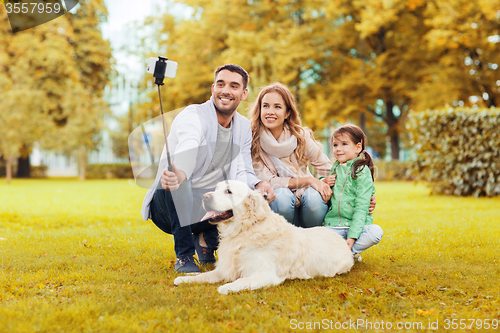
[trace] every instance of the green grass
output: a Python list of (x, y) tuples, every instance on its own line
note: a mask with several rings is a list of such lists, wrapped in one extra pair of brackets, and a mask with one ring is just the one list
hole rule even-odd
[[(141, 218), (140, 209), (145, 190), (126, 180), (87, 181), (67, 180), (15, 180), (8, 186), (3, 178), (0, 182), (0, 332), (164, 332), (168, 331), (195, 332), (281, 332), (317, 323), (315, 332), (324, 326), (367, 320), (375, 328), (392, 323), (394, 331), (398, 322), (409, 326), (421, 323), (423, 329), (410, 329), (401, 331), (428, 331), (429, 323), (438, 321), (438, 331), (445, 331), (445, 320), (460, 319), (500, 319), (499, 253), (500, 245), (500, 198), (465, 198), (430, 196), (426, 186), (400, 182), (377, 183), (377, 207), (374, 220), (386, 231), (382, 242), (363, 254), (363, 262), (356, 264), (350, 273), (338, 277), (288, 281), (276, 287), (224, 296), (217, 293), (217, 285), (172, 285), (176, 274), (172, 269), (175, 258), (172, 238)], [(348, 331), (378, 331), (361, 326)]]

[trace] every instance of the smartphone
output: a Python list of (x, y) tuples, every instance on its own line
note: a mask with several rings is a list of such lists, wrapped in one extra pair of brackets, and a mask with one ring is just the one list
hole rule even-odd
[[(164, 76), (170, 78), (175, 78), (178, 65), (178, 63), (174, 61), (168, 60), (166, 62), (166, 68)], [(148, 59), (147, 66), (147, 73), (154, 74), (155, 70), (156, 64), (159, 60), (159, 58), (151, 57)]]

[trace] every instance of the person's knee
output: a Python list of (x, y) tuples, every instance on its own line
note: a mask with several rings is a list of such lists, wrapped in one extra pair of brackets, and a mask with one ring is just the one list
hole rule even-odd
[(377, 225), (373, 224), (367, 227), (369, 227), (369, 233), (370, 237), (374, 244), (378, 244), (381, 240), (383, 236), (383, 231), (381, 227)]
[(302, 224), (306, 227), (314, 227), (323, 225), (324, 219), (328, 209), (328, 205), (324, 201), (320, 193), (312, 188), (306, 190), (301, 199), (302, 220)]
[(289, 189), (284, 188), (280, 188), (275, 190), (276, 198), (274, 201), (274, 204), (278, 211), (290, 210), (290, 208), (295, 206), (295, 203), (296, 199), (294, 193), (289, 190)]
[(311, 187), (310, 187), (303, 193), (301, 201), (302, 201), (305, 206), (308, 206), (313, 205), (317, 203), (321, 204), (322, 203), (326, 204), (323, 199), (321, 195), (318, 191)]

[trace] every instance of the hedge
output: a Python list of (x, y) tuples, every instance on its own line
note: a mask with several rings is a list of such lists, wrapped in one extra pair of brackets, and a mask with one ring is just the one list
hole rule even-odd
[(134, 178), (132, 170), (130, 164), (89, 164), (86, 168), (86, 179), (98, 179), (121, 178), (129, 178), (133, 179)]
[[(48, 167), (44, 165), (36, 166), (32, 166), (31, 164), (30, 169), (30, 178), (46, 178), (47, 176), (47, 171)], [(6, 177), (6, 166), (5, 162), (1, 162), (3, 163), (0, 163), (0, 177)], [(12, 174), (14, 178), (16, 174), (16, 169), (17, 165), (14, 165), (12, 169)]]
[(411, 165), (411, 173), (419, 179), (429, 182), (433, 193), (462, 196), (494, 196), (500, 194), (500, 108), (484, 108), (448, 108), (441, 110), (430, 110), (423, 112), (409, 112), (407, 127), (410, 132), (411, 143), (415, 149), (415, 158)]
[(375, 168), (374, 177), (375, 175), (375, 181), (402, 181), (413, 180), (416, 178), (410, 174), (410, 163), (396, 160), (388, 161), (381, 160), (374, 162)]

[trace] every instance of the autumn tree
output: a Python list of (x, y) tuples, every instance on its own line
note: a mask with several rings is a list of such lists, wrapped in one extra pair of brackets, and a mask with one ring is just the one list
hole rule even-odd
[[(446, 104), (461, 106), (475, 104), (486, 107), (500, 106), (499, 68), (500, 62), (500, 2), (489, 0), (481, 0), (473, 2), (460, 0), (436, 0), (426, 4), (424, 13), (429, 30), (422, 40), (432, 61), (419, 71), (423, 81), (412, 95), (415, 102), (415, 110), (424, 110), (428, 108), (439, 108)], [(472, 101), (468, 100), (472, 96)]]
[[(295, 94), (305, 123), (317, 131), (332, 125), (332, 119), (341, 122), (353, 119), (369, 132), (385, 127), (390, 142), (392, 159), (398, 159), (404, 120), (408, 110), (467, 100), (470, 95), (480, 95), (494, 105), (496, 101), (495, 71), (498, 63), (498, 45), (487, 40), (498, 34), (498, 2), (483, 0), (479, 4), (460, 0), (392, 0), (342, 1), (286, 0), (282, 1), (246, 0), (221, 1), (185, 0), (181, 2), (193, 8), (191, 18), (180, 20), (168, 14), (149, 19), (146, 25), (155, 27), (158, 49), (180, 63), (177, 78), (167, 82), (164, 100), (169, 109), (204, 101), (210, 93), (213, 69), (224, 63), (236, 62), (248, 70), (251, 78), (249, 100), (253, 100), (261, 86), (277, 81), (287, 84)], [(157, 115), (159, 105), (156, 92), (152, 91), (149, 100), (139, 107), (141, 116), (146, 118)]]
[(0, 149), (10, 162), (15, 158), (19, 158), (18, 171), (23, 171), (27, 173), (18, 172), (18, 176), (29, 176), (29, 155), (33, 142), (43, 138), (52, 137), (57, 129), (65, 124), (70, 111), (66, 106), (71, 100), (71, 90), (78, 82), (78, 73), (73, 65), (73, 60), (68, 54), (72, 48), (68, 40), (68, 35), (71, 31), (69, 24), (64, 19), (57, 23), (53, 21), (30, 30), (12, 34), (3, 5), (0, 9), (1, 21), (1, 37), (2, 67), (0, 67), (2, 102), (0, 108), (0, 126), (2, 133), (7, 133), (2, 139)]
[(4, 8), (0, 6), (0, 56), (2, 60), (0, 70), (0, 88), (3, 102), (0, 107), (0, 130), (8, 135), (3, 136), (0, 142), (0, 151), (10, 162), (14, 158), (19, 158), (20, 172), (26, 164), (25, 173), (18, 173), (18, 176), (29, 176), (29, 161), (28, 156), (35, 141), (44, 149), (59, 151), (70, 155), (80, 150), (80, 166), (84, 160), (88, 149), (95, 149), (98, 142), (104, 114), (109, 110), (102, 98), (103, 87), (108, 81), (111, 55), (109, 43), (103, 40), (98, 24), (105, 18), (106, 10), (102, 0), (91, 0), (82, 5), (75, 15), (67, 14), (57, 19), (28, 30), (13, 34), (10, 29)]
[[(213, 81), (213, 71), (222, 64), (232, 62), (242, 65), (250, 74), (250, 94), (248, 100), (252, 101), (258, 92), (259, 88), (274, 81), (279, 81), (288, 85), (295, 94), (298, 101), (302, 103), (301, 91), (304, 81), (304, 73), (310, 70), (316, 53), (316, 47), (320, 47), (321, 38), (315, 37), (315, 33), (322, 33), (321, 24), (314, 13), (320, 10), (321, 3), (316, 1), (248, 1), (244, 0), (224, 1), (188, 0), (181, 2), (193, 8), (191, 18), (180, 20), (169, 14), (153, 17), (146, 21), (146, 25), (158, 33), (152, 38), (158, 42), (160, 52), (170, 55), (171, 59), (179, 62), (179, 69), (175, 80), (167, 80), (164, 88), (164, 105), (166, 109), (174, 109), (193, 103), (203, 102), (210, 94), (210, 88)], [(140, 108), (143, 116), (155, 116), (159, 111), (157, 92), (153, 91), (150, 96), (151, 100), (145, 102)], [(244, 111), (248, 104), (242, 103), (240, 110)], [(144, 81), (143, 88), (147, 87)]]
[(87, 162), (87, 152), (95, 149), (100, 141), (100, 133), (104, 125), (104, 116), (110, 113), (109, 106), (103, 99), (104, 88), (110, 79), (112, 59), (110, 43), (103, 39), (100, 27), (101, 23), (107, 20), (107, 11), (104, 0), (91, 0), (83, 3), (74, 15), (68, 15), (68, 19), (73, 31), (73, 35), (69, 41), (74, 46), (72, 57), (75, 61), (76, 69), (80, 74), (81, 90), (76, 90), (72, 94), (79, 95), (70, 122), (65, 126), (63, 135), (66, 141), (62, 149), (69, 155), (73, 152), (77, 152), (80, 171), (80, 179), (85, 179), (85, 173)]
[[(425, 61), (419, 39), (426, 32), (421, 14), (422, 6), (411, 6), (402, 1), (394, 1), (389, 5), (382, 1), (354, 2), (332, 1), (327, 3), (319, 1), (220, 1), (216, 4), (202, 0), (187, 0), (183, 2), (194, 9), (192, 18), (178, 22), (172, 16), (164, 15), (158, 20), (163, 23), (158, 36), (164, 51), (176, 57), (180, 64), (178, 77), (166, 87), (170, 94), (168, 100), (175, 101), (175, 107), (205, 100), (210, 88), (213, 70), (222, 63), (235, 62), (248, 69), (251, 78), (249, 100), (253, 100), (261, 86), (277, 81), (287, 84), (295, 94), (306, 124), (318, 130), (330, 125), (332, 119), (343, 120), (351, 118), (358, 119), (363, 112), (370, 117), (369, 125), (373, 127), (373, 118), (378, 117), (387, 123), (393, 147), (393, 157), (397, 158), (399, 154), (399, 117), (407, 110), (411, 100), (410, 92), (415, 89), (417, 82), (416, 67)], [(144, 105), (144, 110), (154, 110), (158, 102), (153, 95), (149, 105)], [(379, 100), (383, 101), (382, 107), (376, 107)], [(150, 24), (159, 24), (152, 19)]]

